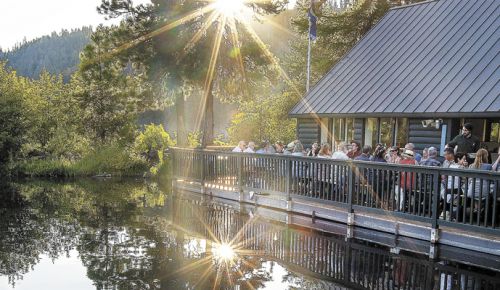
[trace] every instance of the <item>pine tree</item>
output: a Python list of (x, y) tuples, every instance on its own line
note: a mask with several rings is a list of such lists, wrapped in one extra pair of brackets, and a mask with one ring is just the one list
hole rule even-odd
[(103, 143), (118, 138), (131, 139), (137, 113), (140, 111), (139, 105), (144, 105), (148, 101), (149, 89), (143, 85), (140, 74), (134, 75), (126, 74), (124, 65), (119, 59), (108, 56), (115, 48), (108, 35), (112, 32), (110, 28), (99, 26), (91, 37), (92, 43), (85, 47), (81, 55), (81, 64), (78, 72), (73, 79), (72, 84), (78, 104), (82, 111), (82, 122), (84, 131), (89, 134), (96, 141)]
[[(127, 0), (105, 1), (98, 10), (109, 17), (127, 16), (116, 35), (115, 40), (124, 43), (127, 49), (122, 51), (122, 55), (134, 62), (140, 62), (146, 66), (151, 80), (170, 97), (172, 102), (176, 104), (178, 130), (177, 135), (178, 145), (186, 145), (187, 136), (184, 126), (184, 101), (188, 93), (194, 89), (205, 91), (204, 110), (201, 114), (204, 125), (204, 145), (213, 143), (213, 100), (214, 94), (228, 98), (226, 89), (234, 87), (234, 83), (240, 83), (238, 95), (230, 98), (241, 98), (241, 94), (245, 92), (244, 83), (244, 73), (239, 73), (238, 54), (242, 56), (245, 72), (251, 73), (256, 71), (258, 66), (269, 66), (270, 63), (256, 44), (252, 41), (252, 37), (239, 27), (240, 43), (234, 43), (231, 39), (230, 30), (226, 28), (221, 39), (221, 46), (218, 57), (226, 61), (218, 63), (214, 69), (215, 77), (207, 82), (207, 75), (213, 48), (217, 40), (217, 28), (221, 23), (221, 19), (216, 19), (212, 25), (203, 30), (204, 22), (209, 16), (208, 12), (191, 18), (171, 29), (163, 29), (167, 25), (204, 8), (208, 3), (204, 1), (153, 0), (151, 5), (134, 6)], [(269, 2), (255, 1), (251, 6), (261, 13), (266, 14), (278, 13), (286, 8), (287, 1), (283, 0)], [(201, 30), (201, 36), (196, 45), (186, 46), (196, 33)], [(151, 38), (143, 37), (154, 33)]]
[(70, 77), (77, 69), (79, 61), (79, 53), (89, 42), (92, 31), (92, 27), (84, 27), (80, 29), (63, 30), (59, 33), (54, 32), (49, 36), (45, 36), (29, 41), (25, 41), (15, 46), (11, 51), (0, 51), (0, 60), (7, 61), (9, 66), (16, 70), (19, 75), (35, 79), (45, 70), (50, 73), (55, 75), (62, 74), (65, 81), (69, 81)]

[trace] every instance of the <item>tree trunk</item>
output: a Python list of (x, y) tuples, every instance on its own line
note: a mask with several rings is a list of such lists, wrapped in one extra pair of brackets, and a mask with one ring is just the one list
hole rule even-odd
[(185, 108), (184, 110), (185, 101), (184, 92), (182, 91), (176, 99), (175, 107), (176, 109), (177, 132), (177, 146), (184, 147), (188, 146), (187, 145), (187, 136), (185, 124)]
[(208, 146), (213, 145), (214, 139), (214, 98), (212, 90), (213, 90), (213, 80), (208, 87), (208, 92), (206, 92), (205, 103), (204, 122), (204, 126), (202, 142), (202, 147), (205, 148)]

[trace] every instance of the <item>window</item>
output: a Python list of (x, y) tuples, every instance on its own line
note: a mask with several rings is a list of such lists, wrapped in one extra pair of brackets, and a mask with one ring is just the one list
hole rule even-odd
[(492, 142), (499, 142), (500, 144), (500, 123), (498, 122), (495, 122), (491, 123), (491, 129), (490, 136), (489, 140)]
[(349, 142), (354, 139), (354, 119), (350, 118), (346, 118), (346, 137), (345, 141), (348, 142)]
[(392, 146), (393, 142), (393, 127), (394, 119), (390, 118), (381, 118), (380, 121), (380, 139), (379, 143), (380, 143), (386, 146)]
[(339, 142), (344, 140), (345, 138), (344, 120), (345, 119), (335, 118), (333, 124), (334, 122), (333, 128), (334, 134), (334, 138), (336, 142)]
[(396, 122), (396, 143), (395, 145), (399, 147), (404, 147), (408, 142), (408, 119), (406, 118), (398, 118)]
[(321, 128), (321, 135), (320, 139), (321, 143), (325, 143), (328, 142), (329, 136), (329, 129), (328, 127), (329, 119), (325, 118), (321, 118), (321, 124), (320, 122)]
[(333, 133), (333, 148), (337, 148), (335, 147), (341, 142), (350, 142), (354, 137), (354, 119), (352, 118), (334, 118), (333, 121), (333, 129), (332, 127)]
[(376, 118), (367, 118), (365, 122), (365, 137), (364, 144), (372, 146), (372, 148), (374, 148), (378, 142), (378, 119)]

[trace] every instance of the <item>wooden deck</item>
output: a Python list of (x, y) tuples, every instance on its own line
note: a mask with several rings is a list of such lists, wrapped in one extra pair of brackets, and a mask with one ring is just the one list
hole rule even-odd
[[(276, 209), (287, 213), (307, 216), (313, 220), (322, 219), (347, 224), (346, 234), (351, 237), (355, 228), (359, 227), (430, 242), (429, 257), (436, 255), (434, 245), (447, 245), (500, 256), (500, 229), (498, 224), (500, 211), (500, 173), (465, 170), (459, 170), (414, 166), (402, 166), (362, 162), (340, 161), (278, 155), (242, 154), (204, 150), (179, 149), (175, 147), (172, 151), (172, 158), (175, 188), (255, 206)], [(449, 204), (450, 212), (445, 212), (442, 192), (448, 186), (455, 188), (464, 188), (462, 194), (449, 191), (451, 200), (460, 200), (459, 204)], [(469, 184), (478, 191), (475, 198), (468, 199), (466, 189)], [(405, 177), (411, 177), (410, 188), (405, 188)], [(442, 181), (450, 180), (451, 184)]]

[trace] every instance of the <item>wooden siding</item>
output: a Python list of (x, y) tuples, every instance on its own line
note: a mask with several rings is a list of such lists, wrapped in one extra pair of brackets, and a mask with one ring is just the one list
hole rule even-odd
[[(364, 140), (364, 120), (366, 119), (361, 118), (358, 118), (354, 119), (354, 125), (353, 123), (354, 130), (353, 139), (358, 141), (363, 142)], [(350, 140), (347, 141), (350, 142)]]
[(415, 144), (415, 149), (418, 151), (422, 151), (424, 148), (432, 146), (440, 150), (441, 136), (441, 129), (437, 129), (434, 127), (430, 127), (424, 128), (422, 125), (422, 119), (409, 119), (409, 142)]
[(301, 141), (305, 148), (311, 147), (312, 143), (320, 141), (320, 135), (321, 133), (320, 124), (314, 119), (299, 118), (297, 121), (297, 138)]

